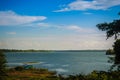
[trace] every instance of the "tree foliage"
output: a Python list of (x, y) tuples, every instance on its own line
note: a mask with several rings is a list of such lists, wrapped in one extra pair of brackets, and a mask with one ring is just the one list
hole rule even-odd
[(115, 54), (113, 49), (109, 49), (106, 51), (106, 55), (114, 55)]
[[(112, 22), (106, 23), (108, 22), (98, 24), (95, 26), (97, 26), (99, 30), (104, 31), (106, 31), (106, 35), (107, 39), (110, 37), (114, 36), (115, 40), (116, 40), (114, 43), (113, 50), (115, 54), (115, 59), (114, 64), (117, 65), (118, 65), (118, 69), (120, 69), (120, 65), (119, 67), (120, 61), (120, 39), (118, 39), (118, 38), (120, 34), (120, 19), (116, 19), (118, 20), (113, 20)], [(107, 53), (111, 53), (110, 49), (109, 51), (108, 49)], [(120, 15), (120, 12), (117, 14)]]
[(115, 64), (120, 64), (120, 39), (118, 39), (118, 41), (117, 39), (115, 43), (114, 41), (114, 46), (113, 46), (116, 57), (115, 55)]
[(112, 21), (114, 22), (106, 23), (108, 22), (98, 24), (95, 26), (97, 26), (99, 30), (106, 31), (106, 35), (107, 39), (110, 37), (115, 36), (115, 39), (117, 39), (120, 34), (119, 35), (120, 31), (120, 19), (116, 20)]
[(6, 64), (5, 65), (6, 62), (5, 56), (2, 51), (0, 51), (0, 80), (5, 80), (6, 74), (6, 68), (5, 70)]

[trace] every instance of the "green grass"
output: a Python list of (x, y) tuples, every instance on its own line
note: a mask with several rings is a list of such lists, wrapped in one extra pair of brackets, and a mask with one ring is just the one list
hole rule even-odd
[(62, 76), (63, 75), (58, 75), (57, 77), (56, 72), (52, 71), (50, 71), (47, 69), (36, 69), (34, 68), (30, 69), (26, 69), (19, 67), (17, 67), (21, 69), (12, 68), (7, 70), (8, 77), (7, 75), (6, 80), (120, 80), (120, 71), (104, 72), (106, 71), (94, 71), (89, 74), (85, 75), (81, 74), (74, 75), (70, 75), (66, 77)]

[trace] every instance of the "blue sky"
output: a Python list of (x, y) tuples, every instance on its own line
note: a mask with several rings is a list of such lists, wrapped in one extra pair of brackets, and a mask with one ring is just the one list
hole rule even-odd
[(120, 13), (120, 0), (53, 0), (55, 1), (49, 0), (0, 0), (0, 48), (15, 49), (42, 49), (49, 50), (47, 49), (54, 50), (68, 50), (73, 49), (71, 50), (94, 49), (106, 49), (111, 48), (112, 45), (114, 40), (111, 37), (110, 39), (106, 41), (106, 39), (105, 32), (99, 31), (96, 26), (96, 24), (104, 22), (110, 22), (115, 19), (117, 19), (120, 17), (117, 15), (119, 11)]

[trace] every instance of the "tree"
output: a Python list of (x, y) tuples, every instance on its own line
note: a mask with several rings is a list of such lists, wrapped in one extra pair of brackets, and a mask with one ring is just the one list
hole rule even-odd
[(118, 41), (117, 39), (115, 43), (114, 41), (114, 46), (113, 46), (116, 57), (115, 55), (115, 64), (120, 64), (120, 39), (118, 39)]
[(106, 35), (107, 39), (110, 37), (115, 36), (115, 39), (117, 39), (120, 34), (120, 19), (118, 20), (114, 20), (113, 22), (107, 23), (107, 22), (95, 25), (97, 26), (99, 30), (106, 31)]
[(106, 55), (114, 55), (115, 54), (113, 49), (109, 49), (106, 51)]
[(5, 56), (1, 50), (0, 52), (0, 80), (5, 80), (6, 74), (5, 70), (6, 72), (5, 66), (6, 68), (6, 63), (5, 65), (6, 61)]
[[(113, 20), (112, 22), (108, 23), (107, 22), (98, 24), (95, 26), (97, 26), (99, 30), (104, 31), (106, 31), (106, 35), (107, 39), (110, 37), (114, 36), (114, 37), (116, 41), (115, 40), (113, 48), (115, 55), (115, 59), (114, 64), (117, 65), (118, 65), (118, 70), (120, 68), (119, 64), (120, 66), (120, 39), (118, 39), (118, 38), (120, 34), (120, 19), (116, 19), (118, 20)], [(120, 12), (117, 14), (120, 15)]]

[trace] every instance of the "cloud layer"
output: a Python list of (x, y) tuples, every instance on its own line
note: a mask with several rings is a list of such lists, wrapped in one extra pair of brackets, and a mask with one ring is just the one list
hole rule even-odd
[(0, 11), (0, 26), (9, 26), (20, 25), (28, 23), (32, 23), (32, 22), (45, 20), (47, 18), (44, 16), (29, 16), (16, 14), (15, 12), (11, 11)]
[(85, 0), (77, 0), (75, 1), (70, 3), (63, 7), (62, 9), (54, 11), (55, 12), (62, 12), (66, 11), (79, 10), (89, 10), (87, 9), (96, 10), (105, 10), (114, 6), (120, 5), (120, 0), (87, 0), (89, 1)]
[(52, 50), (75, 50), (79, 49), (77, 50), (90, 49), (106, 49), (111, 48), (111, 47), (113, 43), (113, 41), (111, 40), (106, 41), (104, 37), (103, 39), (103, 36), (93, 35), (94, 34), (90, 35), (92, 34), (88, 35), (79, 35), (63, 36), (51, 36), (36, 38), (8, 38), (4, 40), (0, 40), (0, 48), (20, 49), (42, 49), (49, 50), (47, 49)]

